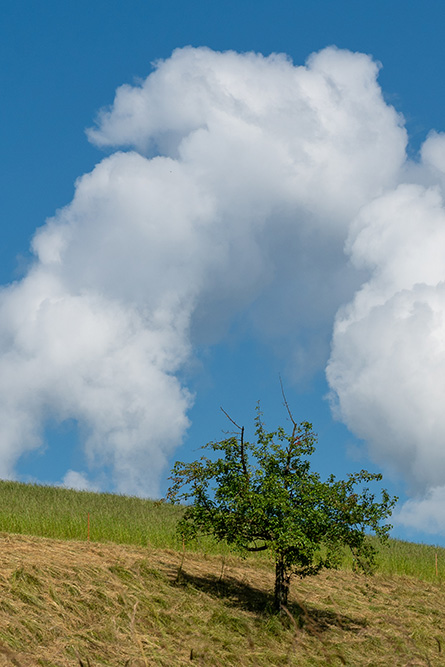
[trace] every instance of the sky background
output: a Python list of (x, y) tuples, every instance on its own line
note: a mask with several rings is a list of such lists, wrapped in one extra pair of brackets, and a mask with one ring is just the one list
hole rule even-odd
[(219, 406), (250, 432), (258, 400), (269, 428), (286, 425), (279, 376), (296, 420), (311, 420), (320, 439), (314, 463), (321, 473), (343, 476), (362, 467), (384, 473), (384, 485), (401, 499), (394, 521), (394, 537), (445, 545), (445, 209), (445, 157), (444, 2), (274, 1), (237, 2), (105, 1), (66, 3), (3, 0), (0, 12), (0, 140), (2, 167), (0, 190), (0, 477), (158, 497), (165, 495), (169, 470), (176, 459), (193, 460), (201, 445), (231, 429)]

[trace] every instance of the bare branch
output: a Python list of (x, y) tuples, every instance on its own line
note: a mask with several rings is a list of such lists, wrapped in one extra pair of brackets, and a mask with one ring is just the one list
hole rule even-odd
[(240, 427), (230, 416), (220, 405), (221, 412), (222, 411), (232, 424), (241, 431), (245, 430), (244, 429), (244, 427)]
[(288, 413), (290, 419), (295, 428), (297, 428), (297, 425), (290, 410), (290, 408), (286, 397), (282, 380), (281, 375), (279, 375), (279, 379), (283, 398), (284, 404)]
[(281, 375), (279, 377), (281, 388), (284, 404), (288, 413), (289, 417), (292, 422), (293, 426), (292, 437), (292, 445), (290, 443), (287, 452), (287, 462), (285, 470), (288, 473), (290, 470), (290, 466), (292, 450), (292, 447), (295, 443), (297, 439), (296, 437), (298, 430), (298, 426), (294, 419), (292, 414), (286, 397), (282, 380)]
[(244, 450), (244, 426), (240, 427), (228, 414), (221, 406), (220, 409), (225, 415), (234, 425), (234, 426), (240, 430), (240, 438), (241, 456), (241, 460), (244, 474), (247, 479), (248, 477), (248, 472), (247, 467)]

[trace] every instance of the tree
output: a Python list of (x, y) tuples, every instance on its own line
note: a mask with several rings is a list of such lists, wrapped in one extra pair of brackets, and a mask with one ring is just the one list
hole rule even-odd
[(316, 437), (309, 422), (295, 423), (285, 398), (285, 404), (293, 426), (290, 436), (280, 427), (276, 432), (266, 432), (258, 405), (256, 420), (256, 443), (244, 442), (244, 430), (229, 418), (239, 431), (239, 435), (208, 443), (204, 448), (220, 454), (215, 458), (202, 457), (191, 463), (175, 462), (170, 479), (172, 483), (166, 497), (174, 503), (194, 501), (188, 505), (178, 527), (179, 531), (190, 538), (204, 533), (235, 547), (243, 553), (269, 550), (273, 553), (276, 567), (274, 605), (278, 611), (287, 605), (291, 575), (307, 576), (316, 574), (323, 568), (338, 567), (341, 549), (346, 546), (352, 550), (355, 567), (370, 572), (375, 564), (375, 550), (366, 533), (373, 532), (383, 541), (392, 527), (381, 523), (390, 515), (397, 500), (382, 489), (380, 503), (365, 485), (369, 482), (382, 480), (381, 475), (363, 471), (348, 475), (347, 480), (337, 480), (332, 474), (324, 483), (316, 472), (311, 471), (309, 457), (315, 451)]

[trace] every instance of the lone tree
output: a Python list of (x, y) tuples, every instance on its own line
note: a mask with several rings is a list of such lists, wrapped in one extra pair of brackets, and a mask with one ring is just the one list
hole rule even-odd
[(194, 537), (199, 534), (210, 535), (239, 549), (242, 553), (269, 550), (274, 554), (276, 568), (274, 604), (277, 611), (287, 604), (291, 574), (306, 576), (316, 574), (323, 568), (338, 567), (342, 547), (347, 546), (352, 550), (355, 567), (370, 572), (375, 564), (375, 551), (366, 534), (371, 531), (384, 541), (391, 527), (382, 523), (390, 514), (398, 498), (391, 498), (385, 489), (381, 491), (381, 503), (365, 486), (368, 482), (381, 480), (381, 475), (362, 471), (348, 476), (347, 480), (337, 480), (332, 474), (324, 483), (317, 473), (311, 471), (308, 457), (315, 451), (316, 437), (309, 422), (295, 423), (285, 398), (285, 404), (293, 426), (290, 436), (282, 428), (270, 433), (265, 430), (259, 406), (256, 417), (256, 443), (244, 442), (244, 427), (240, 427), (229, 417), (238, 430), (240, 435), (209, 443), (203, 447), (221, 454), (216, 458), (203, 457), (191, 463), (175, 462), (170, 479), (172, 483), (167, 496), (173, 502), (194, 502), (187, 506), (178, 528), (183, 535)]

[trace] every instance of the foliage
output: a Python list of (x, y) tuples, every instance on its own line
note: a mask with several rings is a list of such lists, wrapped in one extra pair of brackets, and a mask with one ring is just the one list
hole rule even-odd
[(244, 428), (238, 427), (241, 436), (208, 443), (204, 448), (219, 454), (216, 458), (203, 457), (191, 463), (176, 462), (172, 471), (172, 483), (167, 496), (172, 502), (186, 502), (192, 500), (179, 523), (179, 530), (190, 538), (199, 534), (211, 535), (244, 552), (271, 550), (276, 562), (275, 604), (278, 609), (286, 605), (291, 573), (302, 577), (318, 573), (323, 568), (337, 567), (343, 546), (351, 547), (356, 567), (368, 572), (373, 569), (376, 549), (366, 537), (370, 530), (385, 541), (391, 525), (382, 523), (390, 514), (397, 499), (390, 497), (386, 490), (382, 490), (380, 503), (365, 485), (372, 481), (381, 481), (381, 475), (363, 471), (348, 475), (347, 480), (338, 480), (332, 475), (324, 482), (311, 470), (309, 457), (315, 451), (316, 437), (309, 422), (296, 423), (289, 412), (294, 427), (290, 436), (281, 428), (274, 432), (266, 432), (259, 407), (256, 418), (256, 443), (244, 442)]

